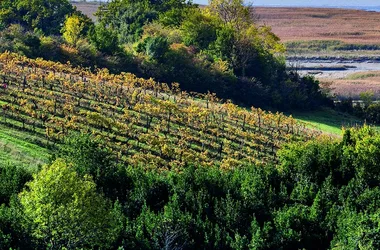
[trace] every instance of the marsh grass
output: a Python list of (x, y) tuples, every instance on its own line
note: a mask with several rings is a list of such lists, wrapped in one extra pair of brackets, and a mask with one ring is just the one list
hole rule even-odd
[(346, 77), (347, 80), (362, 80), (370, 78), (380, 77), (380, 71), (371, 71), (369, 72), (360, 72), (351, 74)]
[(331, 41), (340, 41), (344, 43), (336, 48), (344, 50), (351, 49), (371, 49), (371, 46), (365, 47), (359, 45), (372, 45), (379, 46), (380, 38), (379, 26), (380, 22), (380, 12), (371, 12), (360, 10), (329, 8), (310, 8), (278, 7), (273, 8), (265, 7), (258, 7), (255, 11), (259, 17), (262, 24), (270, 25), (274, 33), (280, 37), (283, 42), (320, 40)]
[(285, 43), (288, 53), (296, 53), (313, 52), (328, 51), (332, 52), (337, 51), (376, 51), (380, 50), (380, 44), (351, 44), (347, 43), (337, 40), (311, 40), (309, 41), (290, 41)]

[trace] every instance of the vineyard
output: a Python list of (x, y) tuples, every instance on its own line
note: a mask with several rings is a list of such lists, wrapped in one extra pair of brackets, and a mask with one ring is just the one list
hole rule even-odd
[(49, 149), (60, 143), (65, 136), (74, 131), (90, 134), (103, 142), (103, 145), (114, 152), (116, 160), (133, 165), (141, 165), (148, 168), (182, 168), (189, 162), (205, 166), (216, 164), (222, 168), (235, 168), (242, 164), (270, 162), (276, 161), (276, 152), (282, 143), (297, 140), (306, 140), (318, 134), (292, 118), (279, 113), (273, 113), (254, 108), (246, 110), (228, 101), (222, 102), (213, 94), (203, 95), (181, 91), (177, 83), (170, 84), (158, 83), (151, 79), (143, 79), (128, 73), (118, 75), (110, 74), (105, 68), (94, 73), (87, 69), (73, 67), (68, 64), (62, 64), (38, 59), (34, 60), (11, 53), (0, 54), (0, 74), (2, 85), (0, 96), (0, 104), (2, 108), (1, 124), (36, 135), (40, 139), (38, 143)]

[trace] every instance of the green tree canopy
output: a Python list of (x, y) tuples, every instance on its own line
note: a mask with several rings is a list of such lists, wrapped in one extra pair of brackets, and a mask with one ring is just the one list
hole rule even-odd
[(68, 0), (5, 0), (0, 2), (0, 22), (6, 25), (13, 23), (19, 23), (33, 30), (38, 30), (48, 35), (53, 34), (59, 34), (65, 19), (66, 15), (72, 14), (75, 10), (75, 9)]
[(115, 215), (108, 201), (96, 192), (96, 186), (91, 177), (87, 175), (80, 177), (71, 166), (66, 164), (63, 160), (57, 160), (50, 166), (45, 166), (38, 174), (34, 176), (34, 180), (27, 184), (28, 188), (19, 195), (25, 216), (26, 220), (26, 225), (31, 231), (31, 235), (37, 240), (54, 249), (68, 248), (69, 249), (85, 247), (94, 247), (107, 248), (111, 242), (115, 241), (115, 234), (117, 234), (117, 228)]
[(20, 192), (25, 184), (27, 182), (32, 178), (31, 173), (22, 168), (13, 166), (9, 165), (11, 166), (0, 166), (0, 205), (3, 204), (8, 204), (12, 195)]
[(190, 45), (194, 45), (202, 49), (207, 49), (211, 43), (216, 40), (216, 35), (217, 30), (216, 21), (213, 17), (205, 15), (201, 11), (197, 10), (189, 11), (189, 12), (182, 24), (180, 28), (181, 28), (183, 38), (185, 45), (189, 46)]
[(96, 15), (97, 15), (99, 21), (103, 26), (100, 27), (107, 27), (113, 30), (118, 34), (119, 42), (124, 43), (135, 42), (140, 38), (143, 32), (143, 26), (146, 24), (158, 19), (165, 25), (179, 25), (182, 20), (187, 8), (193, 6), (190, 2), (183, 0), (160, 0), (156, 1), (152, 0), (113, 0), (106, 6), (100, 8)]
[[(258, 75), (252, 67), (257, 67), (258, 65), (265, 67), (278, 59), (274, 55), (285, 51), (284, 46), (280, 43), (280, 39), (276, 35), (272, 33), (270, 28), (265, 26), (261, 27), (256, 23), (256, 19), (252, 11), (251, 6), (245, 6), (243, 0), (212, 0), (207, 8), (206, 12), (211, 16), (218, 19), (217, 39), (214, 45), (214, 52), (221, 57), (228, 60), (237, 75), (242, 76), (256, 77), (261, 80), (265, 79), (265, 82), (272, 82), (265, 74), (267, 69), (260, 69)], [(273, 75), (273, 70), (267, 75)]]
[(118, 41), (117, 34), (114, 30), (102, 24), (98, 24), (90, 34), (90, 38), (91, 42), (95, 45), (98, 50), (107, 54), (113, 54), (119, 51), (119, 45)]

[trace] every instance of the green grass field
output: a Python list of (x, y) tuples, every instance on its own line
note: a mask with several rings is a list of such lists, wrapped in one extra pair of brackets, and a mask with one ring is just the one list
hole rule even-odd
[(0, 125), (0, 165), (10, 164), (30, 169), (34, 169), (41, 165), (46, 164), (50, 156), (49, 150), (42, 147), (33, 142), (36, 139), (35, 136)]
[(342, 135), (342, 127), (350, 127), (363, 125), (365, 122), (356, 117), (348, 114), (339, 112), (331, 109), (321, 109), (321, 110), (306, 112), (298, 112), (292, 113), (292, 116), (298, 120), (306, 123), (310, 128), (314, 128), (328, 134), (335, 135)]

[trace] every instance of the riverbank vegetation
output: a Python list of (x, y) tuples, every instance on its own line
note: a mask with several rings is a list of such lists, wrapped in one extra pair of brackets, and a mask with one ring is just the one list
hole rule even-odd
[(377, 54), (380, 50), (380, 44), (372, 44), (350, 43), (346, 43), (340, 40), (312, 40), (308, 41), (290, 41), (285, 43), (287, 50), (287, 55), (292, 56), (296, 55), (300, 56), (309, 54), (310, 55), (316, 52), (329, 53), (334, 56), (334, 52), (341, 54), (343, 52), (353, 52), (350, 54), (354, 55), (356, 54), (358, 55), (364, 51), (368, 53)]

